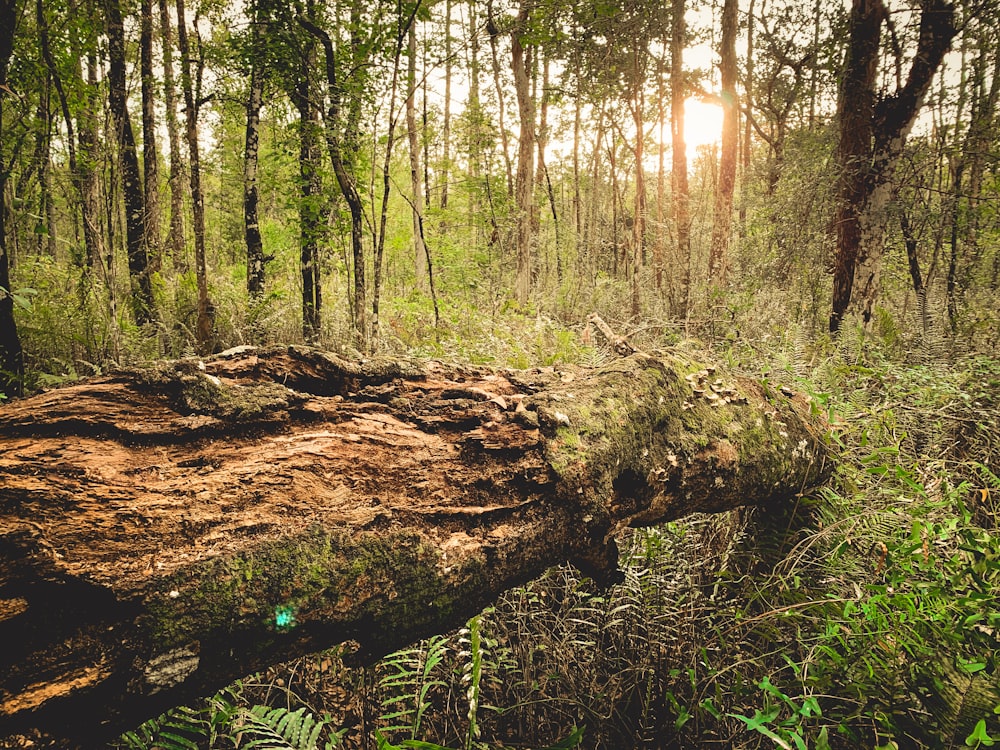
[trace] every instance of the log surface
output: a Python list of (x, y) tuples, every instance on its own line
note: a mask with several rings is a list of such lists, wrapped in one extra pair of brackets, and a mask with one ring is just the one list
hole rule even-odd
[(347, 641), (359, 643), (359, 658), (371, 658), (462, 622), (505, 591), (568, 559), (602, 583), (613, 581), (618, 557), (613, 536), (625, 527), (657, 523), (689, 514), (787, 500), (825, 479), (830, 469), (819, 420), (805, 398), (719, 372), (677, 352), (623, 357), (598, 370), (568, 367), (510, 371), (412, 361), (351, 361), (305, 347), (234, 350), (211, 359), (168, 362), (152, 370), (95, 378), (0, 407), (0, 735), (36, 726), (89, 744), (114, 736), (149, 716), (271, 664)]

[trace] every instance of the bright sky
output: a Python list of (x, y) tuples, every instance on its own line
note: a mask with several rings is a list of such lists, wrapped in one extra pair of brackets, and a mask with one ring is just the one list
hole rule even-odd
[(685, 137), (689, 161), (696, 157), (699, 147), (720, 143), (723, 113), (721, 106), (705, 102), (695, 98), (690, 98), (685, 101)]

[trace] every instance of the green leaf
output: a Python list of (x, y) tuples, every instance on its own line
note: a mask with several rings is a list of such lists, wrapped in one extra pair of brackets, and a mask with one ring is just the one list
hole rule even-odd
[(542, 748), (538, 750), (570, 750), (577, 747), (582, 741), (586, 726), (574, 727), (572, 732), (564, 739), (552, 745)]
[(965, 740), (965, 744), (970, 747), (989, 746), (993, 746), (996, 742), (987, 732), (985, 719), (980, 719), (977, 723), (973, 731)]

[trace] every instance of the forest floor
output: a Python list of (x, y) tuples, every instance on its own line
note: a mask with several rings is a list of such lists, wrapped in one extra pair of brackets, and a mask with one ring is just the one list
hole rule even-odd
[[(708, 354), (737, 372), (809, 393), (832, 427), (827, 437), (840, 462), (834, 479), (783, 514), (738, 510), (715, 516), (698, 516), (626, 534), (622, 540), (624, 581), (602, 591), (571, 566), (560, 567), (508, 593), (457, 631), (429, 638), (365, 668), (347, 667), (336, 648), (248, 677), (198, 705), (178, 708), (122, 736), (118, 748), (218, 747), (473, 748), (772, 747), (987, 747), (1000, 735), (1000, 359), (926, 347), (910, 350), (847, 331), (838, 341), (728, 342)], [(564, 357), (589, 365), (605, 356), (597, 349), (570, 344)], [(571, 340), (555, 332), (557, 346)]]

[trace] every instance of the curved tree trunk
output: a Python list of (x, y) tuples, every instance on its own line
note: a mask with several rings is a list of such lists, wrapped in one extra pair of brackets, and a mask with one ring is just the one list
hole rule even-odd
[(463, 622), (504, 591), (567, 559), (605, 585), (617, 576), (617, 531), (701, 512), (791, 499), (829, 474), (824, 441), (804, 398), (711, 369), (676, 352), (654, 357), (635, 352), (601, 369), (502, 371), (452, 365), (373, 359), (360, 364), (302, 346), (261, 350), (245, 347), (206, 361), (181, 360), (148, 371), (94, 379), (8, 405), (0, 417), (0, 641), (0, 735), (24, 727), (46, 728), (94, 744), (176, 703), (207, 693), (264, 666), (354, 639), (361, 658), (372, 658)]
[(835, 218), (836, 252), (830, 332), (836, 333), (848, 312), (855, 312), (865, 325), (870, 324), (880, 287), (881, 262), (888, 206), (893, 194), (889, 182), (932, 79), (957, 32), (953, 6), (942, 0), (929, 0), (922, 5), (917, 48), (905, 83), (890, 96), (877, 97), (875, 92), (882, 25), (889, 16), (883, 0), (854, 0), (849, 22), (849, 40), (837, 113), (839, 137), (837, 156), (840, 178)]

